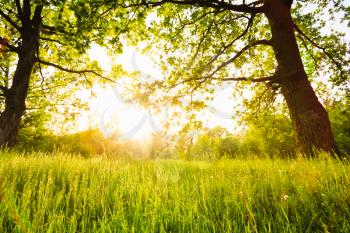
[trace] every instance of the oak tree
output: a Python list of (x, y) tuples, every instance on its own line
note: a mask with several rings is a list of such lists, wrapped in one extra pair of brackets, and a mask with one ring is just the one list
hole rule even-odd
[(160, 86), (174, 89), (181, 95), (189, 95), (194, 96), (195, 91), (202, 93), (215, 92), (215, 85), (220, 85), (224, 82), (241, 82), (245, 84), (259, 83), (274, 94), (281, 94), (287, 105), (295, 134), (298, 151), (303, 154), (313, 155), (315, 149), (333, 153), (338, 153), (327, 112), (317, 96), (311, 84), (311, 80), (328, 77), (328, 81), (348, 88), (349, 68), (348, 48), (344, 39), (344, 34), (332, 29), (327, 31), (327, 20), (331, 21), (342, 16), (341, 11), (348, 9), (343, 1), (326, 1), (320, 0), (304, 1), (282, 0), (258, 0), (254, 1), (242, 0), (144, 0), (140, 1), (127, 1), (123, 2), (123, 7), (146, 7), (149, 13), (145, 18), (144, 28), (140, 30), (140, 41), (148, 41), (148, 48), (154, 55), (158, 52), (166, 78)]
[[(90, 61), (86, 53), (92, 44), (107, 45), (116, 52), (122, 50), (118, 39), (119, 35), (130, 22), (131, 13), (126, 10), (117, 10), (116, 4), (105, 4), (104, 2), (85, 0), (0, 0), (0, 42), (1, 69), (0, 73), (1, 79), (0, 89), (1, 101), (0, 128), (0, 147), (13, 146), (16, 142), (16, 138), (23, 114), (30, 108), (41, 108), (57, 102), (59, 100), (45, 97), (48, 92), (63, 93), (65, 88), (72, 86), (76, 89), (87, 87), (80, 83), (86, 82), (90, 83), (97, 78), (105, 80), (114, 81), (104, 76), (96, 63)], [(27, 100), (31, 96), (37, 96), (36, 101)], [(47, 67), (54, 67), (53, 71)]]

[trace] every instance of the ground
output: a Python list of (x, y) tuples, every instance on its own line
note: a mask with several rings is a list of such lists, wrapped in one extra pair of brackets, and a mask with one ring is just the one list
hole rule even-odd
[(99, 158), (88, 159), (62, 153), (48, 154), (33, 153), (24, 155), (2, 151), (0, 158), (0, 199), (0, 232), (222, 232), (350, 232), (350, 163), (325, 158), (309, 160), (303, 159), (288, 160), (251, 158), (210, 162), (163, 160), (142, 160)]

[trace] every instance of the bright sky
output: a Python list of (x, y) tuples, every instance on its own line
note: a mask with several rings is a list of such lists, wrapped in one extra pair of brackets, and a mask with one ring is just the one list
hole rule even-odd
[[(126, 104), (121, 93), (122, 91), (121, 87), (117, 85), (112, 84), (108, 87), (102, 88), (99, 84), (93, 87), (94, 96), (91, 96), (91, 89), (84, 90), (76, 95), (89, 103), (90, 110), (85, 114), (81, 114), (78, 124), (78, 130), (83, 130), (92, 127), (98, 126), (104, 134), (111, 134), (114, 130), (118, 130), (125, 138), (134, 139), (145, 140), (150, 137), (152, 133), (161, 130), (161, 125), (159, 121), (159, 116), (149, 112), (147, 109), (143, 109), (137, 105)], [(161, 71), (156, 68), (151, 59), (137, 52), (135, 48), (131, 47), (125, 47), (122, 55), (113, 58), (109, 56), (106, 50), (94, 44), (89, 52), (89, 54), (92, 60), (97, 60), (106, 73), (110, 72), (111, 66), (114, 62), (122, 64), (124, 69), (128, 71), (139, 71), (141, 78), (148, 76), (152, 79), (162, 77)], [(208, 111), (203, 115), (204, 124), (208, 127), (212, 127), (220, 125), (232, 131), (235, 129), (235, 123), (232, 119), (233, 100), (232, 99), (232, 90), (229, 85), (218, 90)]]

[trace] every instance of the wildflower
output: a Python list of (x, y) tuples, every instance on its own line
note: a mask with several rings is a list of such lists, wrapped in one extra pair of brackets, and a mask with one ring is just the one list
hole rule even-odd
[(288, 200), (289, 196), (286, 194), (284, 194), (282, 198), (285, 200)]

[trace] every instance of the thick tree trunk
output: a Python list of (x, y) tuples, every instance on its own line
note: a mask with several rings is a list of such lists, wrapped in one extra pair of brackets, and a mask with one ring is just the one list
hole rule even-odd
[(280, 0), (265, 0), (266, 14), (271, 28), (274, 53), (278, 64), (278, 68), (276, 73), (281, 87), (281, 91), (286, 101), (290, 114), (296, 138), (297, 148), (299, 153), (310, 156), (315, 155), (315, 150), (320, 150), (333, 153), (334, 152), (338, 153), (332, 132), (328, 115), (325, 109), (319, 101), (309, 81), (303, 65), (299, 50), (294, 33), (294, 24), (291, 16), (290, 5), (292, 1)]
[(0, 118), (0, 147), (10, 147), (15, 144), (22, 116), (25, 110), (25, 101), (27, 96), (30, 78), (34, 64), (35, 54), (37, 50), (38, 46), (38, 32), (32, 29), (27, 30), (22, 33), (22, 44), (19, 49), (17, 66), (13, 78), (12, 84), (10, 88), (5, 92), (5, 110), (1, 113)]
[(0, 117), (0, 146), (1, 148), (6, 147), (11, 147), (15, 144), (16, 140), (16, 136), (17, 136), (20, 123), (21, 117), (23, 113), (18, 112), (20, 111), (7, 110), (2, 113)]

